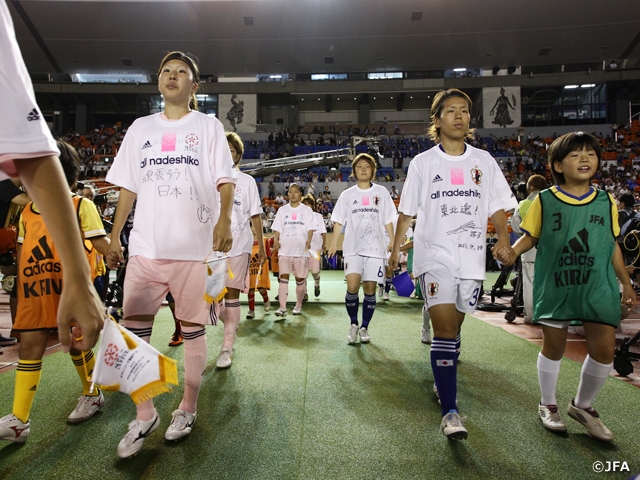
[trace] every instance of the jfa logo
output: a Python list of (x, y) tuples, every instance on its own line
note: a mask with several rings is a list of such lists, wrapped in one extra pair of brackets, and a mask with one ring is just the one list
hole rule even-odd
[(434, 282), (427, 284), (427, 293), (431, 296), (433, 297), (434, 296), (438, 293), (439, 284), (435, 282)]
[(474, 168), (470, 171), (472, 180), (476, 185), (480, 185), (481, 183), (482, 172), (477, 168), (478, 167)]
[(627, 461), (607, 461), (603, 462), (599, 461), (595, 461), (593, 465), (593, 469), (595, 473), (608, 472), (622, 472), (624, 471), (629, 472), (630, 470)]

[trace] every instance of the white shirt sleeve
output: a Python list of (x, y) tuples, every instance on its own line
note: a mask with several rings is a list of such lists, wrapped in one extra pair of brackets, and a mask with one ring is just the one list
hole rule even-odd
[(236, 184), (238, 177), (225, 135), (224, 128), (218, 120), (213, 122), (214, 126), (214, 134), (209, 136), (209, 143), (208, 147), (209, 157), (213, 159), (211, 166), (211, 171), (214, 183), (219, 190), (221, 184), (230, 182)]
[(417, 214), (421, 205), (421, 198), (420, 194), (423, 187), (422, 182), (423, 182), (422, 177), (418, 169), (415, 159), (410, 164), (400, 200), (399, 211), (404, 214), (412, 217)]
[(106, 181), (115, 185), (119, 186), (137, 194), (140, 177), (140, 170), (139, 165), (136, 165), (138, 157), (135, 151), (140, 149), (136, 144), (136, 132), (137, 130), (135, 121), (127, 131), (113, 163), (106, 177)]
[(345, 225), (346, 221), (346, 211), (345, 213), (346, 201), (343, 199), (346, 197), (345, 192), (350, 190), (345, 190), (340, 196), (336, 202), (331, 216), (331, 220), (336, 223), (343, 225)]

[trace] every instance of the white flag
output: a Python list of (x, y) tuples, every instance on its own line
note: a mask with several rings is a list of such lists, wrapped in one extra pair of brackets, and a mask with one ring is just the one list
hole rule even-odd
[(149, 344), (119, 325), (112, 319), (107, 319), (104, 326), (101, 342), (96, 358), (96, 362), (92, 377), (92, 381), (104, 390), (115, 390), (129, 394), (136, 405), (163, 393), (172, 391), (169, 384), (178, 385), (177, 362), (161, 354)]

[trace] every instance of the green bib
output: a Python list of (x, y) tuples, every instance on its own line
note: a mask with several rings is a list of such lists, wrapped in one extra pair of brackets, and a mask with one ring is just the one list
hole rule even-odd
[(594, 199), (587, 203), (576, 205), (566, 203), (557, 197), (548, 189), (540, 193), (542, 224), (535, 265), (534, 288), (534, 320), (585, 320), (617, 326), (620, 321), (620, 298), (618, 285), (612, 262), (612, 258), (616, 241), (613, 230), (610, 199), (606, 192), (598, 191)]

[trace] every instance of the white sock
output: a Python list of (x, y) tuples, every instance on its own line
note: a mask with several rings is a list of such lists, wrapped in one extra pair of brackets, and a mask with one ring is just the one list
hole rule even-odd
[(591, 407), (593, 402), (603, 386), (610, 373), (613, 363), (603, 364), (597, 362), (587, 355), (582, 367), (580, 381), (577, 394), (573, 404), (579, 408), (586, 409)]
[(541, 391), (541, 405), (557, 405), (556, 394), (556, 388), (561, 364), (561, 360), (555, 361), (549, 359), (540, 353), (539, 352), (537, 365), (540, 389)]

